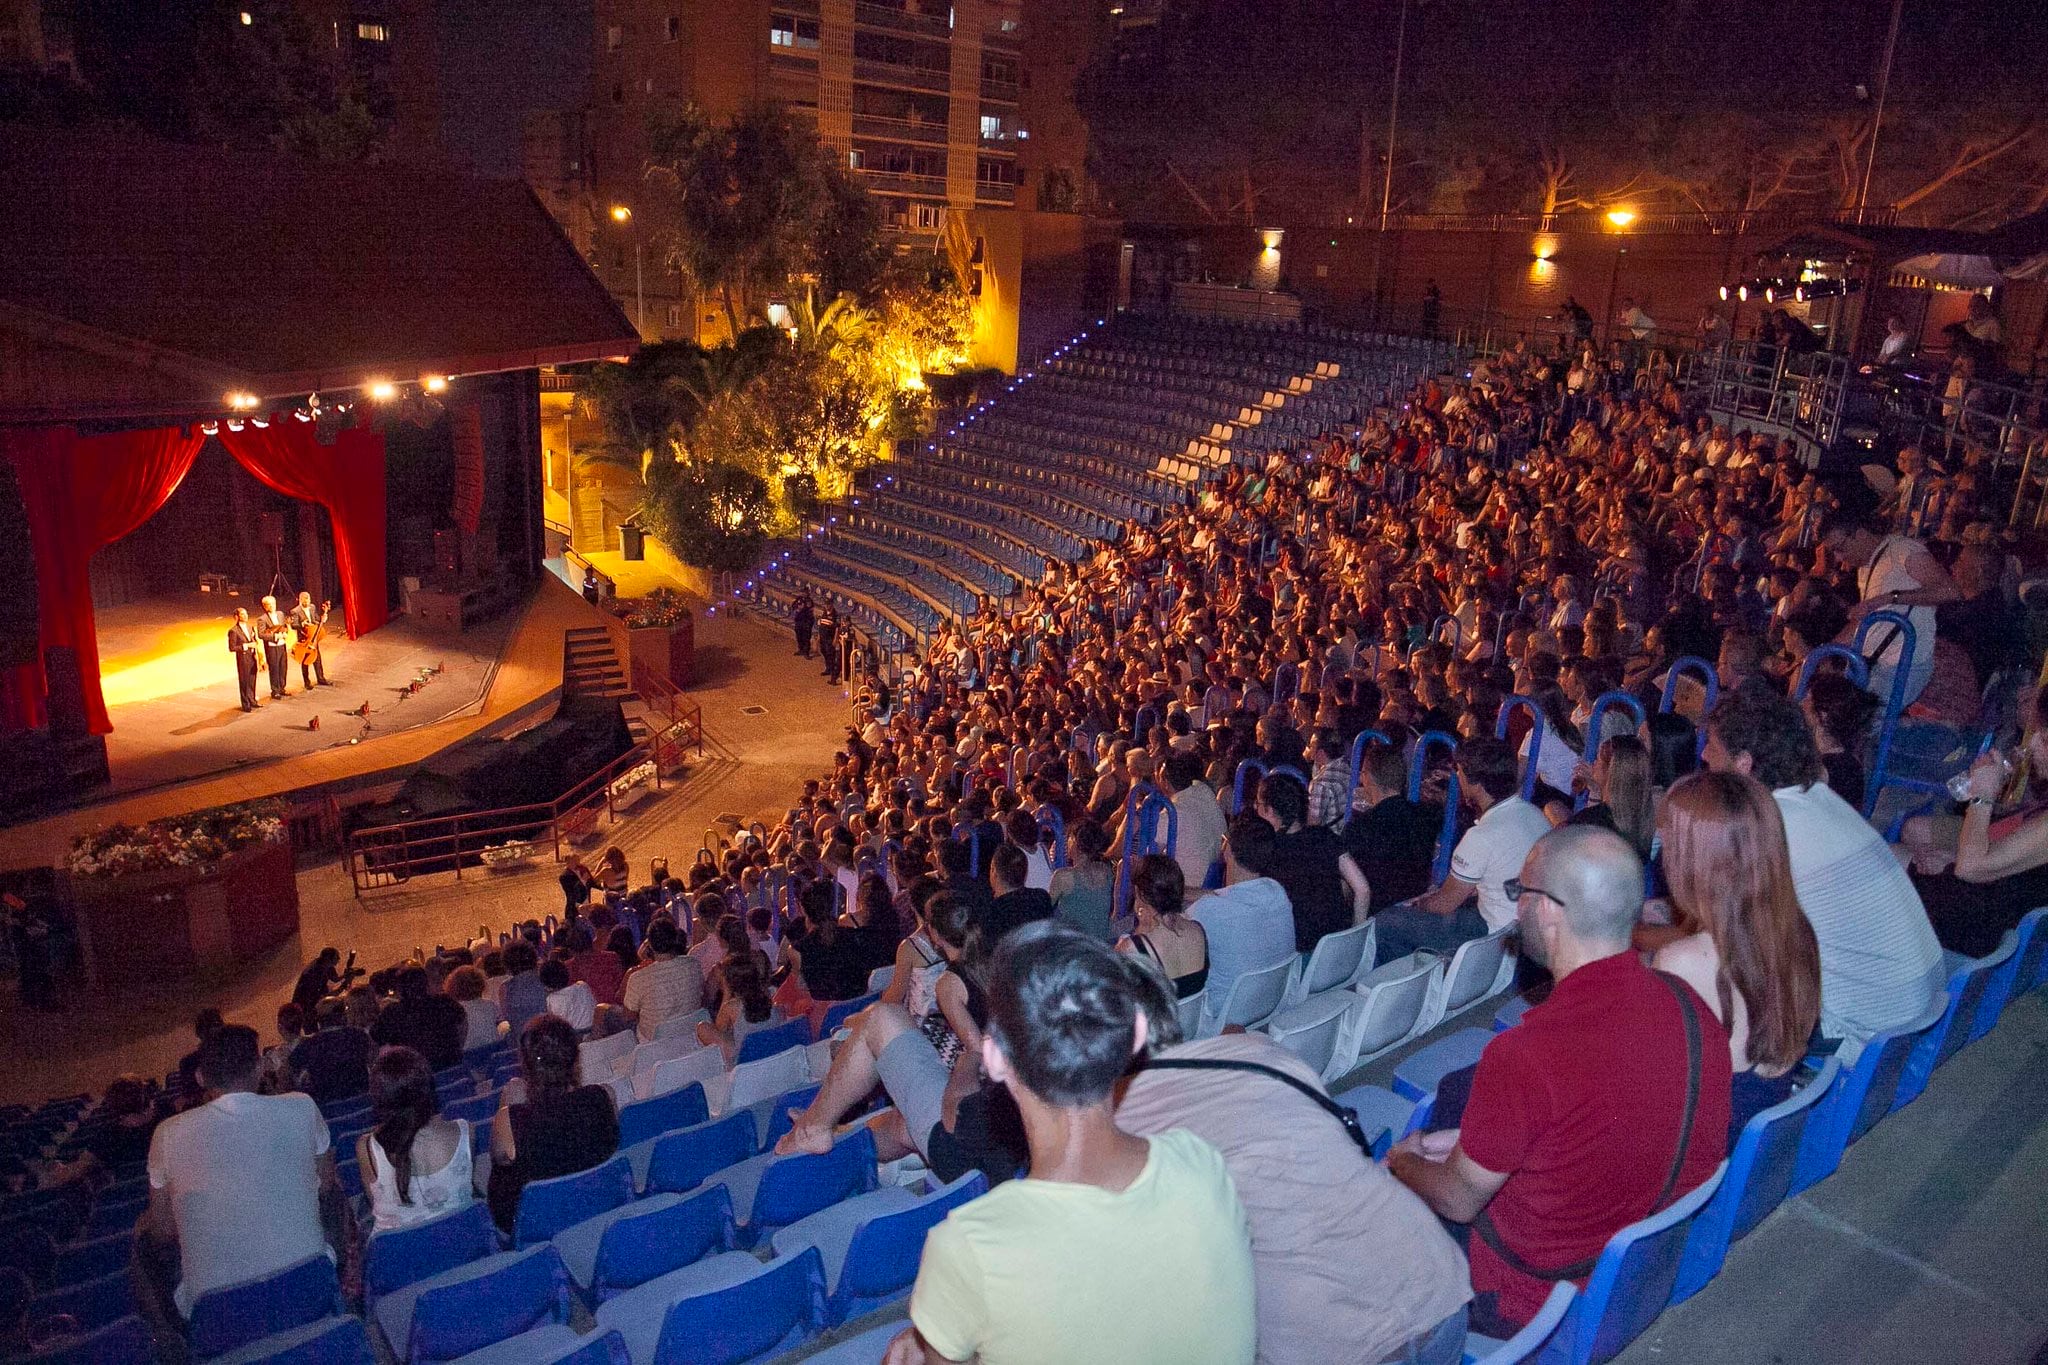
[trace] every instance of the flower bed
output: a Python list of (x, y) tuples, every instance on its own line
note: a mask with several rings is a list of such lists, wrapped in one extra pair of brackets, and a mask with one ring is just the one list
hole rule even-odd
[(656, 767), (653, 761), (647, 761), (625, 771), (610, 784), (610, 794), (614, 802), (636, 803), (648, 793), (656, 776)]
[(286, 841), (285, 806), (281, 801), (267, 800), (226, 806), (162, 819), (139, 826), (117, 824), (74, 838), (66, 866), (74, 876), (85, 878), (116, 878), (176, 869), (199, 869), (225, 860), (242, 850)]
[(485, 866), (493, 869), (518, 867), (532, 861), (538, 854), (538, 847), (530, 841), (514, 840), (484, 848), (479, 856)]

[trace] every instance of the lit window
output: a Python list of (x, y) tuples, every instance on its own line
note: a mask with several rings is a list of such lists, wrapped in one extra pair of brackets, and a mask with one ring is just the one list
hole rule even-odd
[(381, 43), (389, 41), (389, 28), (387, 24), (370, 22), (359, 22), (356, 26), (356, 38), (360, 41)]
[(244, 10), (239, 12), (239, 21), (244, 26), (249, 26), (253, 25), (253, 15), (248, 11)]
[(914, 206), (914, 221), (917, 228), (924, 231), (936, 231), (944, 225), (944, 206), (919, 203)]
[(623, 45), (623, 30), (621, 26), (613, 25), (606, 29), (606, 46), (608, 51), (619, 51)]
[(999, 31), (1006, 34), (1014, 33), (1019, 30), (1020, 24), (1016, 18), (1005, 18), (1000, 21)]
[(771, 45), (782, 47), (793, 47), (795, 43), (795, 30), (796, 22), (794, 16), (778, 14), (771, 16), (771, 28), (770, 37)]
[(984, 139), (998, 139), (1002, 137), (1001, 117), (984, 114), (980, 118), (980, 136)]
[(669, 16), (666, 21), (665, 35), (667, 41), (674, 42), (680, 39), (680, 18), (676, 16)]
[(848, 151), (848, 165), (850, 169), (859, 170), (865, 168), (865, 154), (862, 149), (856, 148)]
[(681, 328), (682, 323), (682, 309), (680, 305), (671, 304), (666, 307), (666, 326), (671, 329)]

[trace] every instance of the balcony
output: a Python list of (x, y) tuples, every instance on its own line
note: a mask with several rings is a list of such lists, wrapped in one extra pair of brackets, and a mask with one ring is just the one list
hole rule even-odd
[(857, 25), (949, 41), (952, 36), (952, 26), (947, 18), (924, 15), (880, 5), (855, 3), (855, 21)]
[(1019, 85), (1014, 81), (997, 81), (983, 76), (981, 83), (981, 98), (986, 101), (1011, 104), (1017, 104), (1019, 96)]
[(1022, 29), (1014, 29), (1005, 31), (994, 25), (984, 30), (983, 37), (984, 46), (1004, 51), (1015, 52), (1021, 51)]
[(769, 58), (769, 67), (772, 72), (787, 72), (815, 78), (818, 70), (816, 49), (795, 49), (773, 48)]
[(931, 120), (911, 120), (855, 113), (852, 117), (852, 132), (854, 136), (932, 146), (948, 146), (948, 130), (946, 124)]
[(977, 202), (1000, 204), (1014, 204), (1016, 199), (1016, 185), (1005, 182), (977, 181), (976, 196)]
[(950, 72), (943, 70), (930, 70), (906, 65), (856, 58), (853, 64), (855, 80), (859, 82), (934, 93), (947, 93), (950, 88)]
[(979, 138), (979, 146), (982, 152), (1000, 156), (1015, 156), (1018, 151), (1018, 144), (1014, 133), (999, 133), (994, 135), (982, 134)]
[(947, 179), (943, 176), (909, 174), (863, 169), (856, 173), (873, 194), (899, 194), (926, 197), (945, 198), (947, 191)]

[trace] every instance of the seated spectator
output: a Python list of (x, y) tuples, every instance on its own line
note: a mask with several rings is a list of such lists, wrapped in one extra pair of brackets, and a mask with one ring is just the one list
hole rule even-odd
[(224, 1025), (221, 1010), (207, 1006), (198, 1011), (193, 1018), (192, 1031), (198, 1046), (181, 1057), (177, 1066), (182, 1102), (189, 1105), (198, 1101), (200, 1087), (198, 1081), (198, 1062), (204, 1042)]
[(1461, 798), (1478, 816), (1454, 849), (1449, 874), (1438, 888), (1411, 902), (1382, 911), (1377, 918), (1377, 962), (1384, 964), (1421, 949), (1448, 954), (1461, 944), (1513, 923), (1515, 905), (1504, 884), (1516, 875), (1530, 849), (1552, 828), (1541, 810), (1520, 796), (1516, 761), (1504, 741), (1481, 738), (1467, 741), (1457, 751), (1456, 764)]
[(169, 1297), (180, 1317), (188, 1315), (197, 1298), (214, 1289), (269, 1275), (315, 1254), (333, 1255), (321, 1219), (322, 1194), (338, 1191), (327, 1127), (313, 1099), (301, 1093), (266, 1096), (256, 1093), (263, 1065), (255, 1030), (239, 1025), (216, 1028), (199, 1047), (198, 1079), (216, 1098), (158, 1125), (147, 1157), (150, 1203), (139, 1232), (146, 1307), (157, 1310), (173, 1257), (177, 1268)]
[(1664, 867), (1677, 917), (1676, 937), (1654, 951), (1650, 966), (1685, 980), (1715, 1013), (1729, 1033), (1734, 1082), (1729, 1134), (1731, 1147), (1750, 1118), (1789, 1097), (1818, 1020), (1821, 985), (1818, 946), (1795, 897), (1782, 817), (1764, 787), (1736, 773), (1699, 773), (1680, 781), (1667, 796), (1660, 827)]
[(1184, 1128), (1220, 1150), (1246, 1212), (1255, 1272), (1259, 1361), (1266, 1365), (1316, 1365), (1339, 1360), (1412, 1362), (1416, 1365), (1452, 1365), (1462, 1359), (1470, 1287), (1465, 1257), (1422, 1201), (1363, 1153), (1348, 1131), (1308, 1096), (1266, 1071), (1276, 1071), (1314, 1092), (1323, 1088), (1311, 1067), (1258, 1034), (1228, 1034), (1201, 1041), (1183, 1041), (1174, 1009), (1147, 974), (1133, 973), (1132, 984), (1146, 1019), (1149, 1062), (1131, 1077), (1117, 1102), (1117, 1125), (1141, 1137)]
[(1194, 752), (1175, 752), (1167, 758), (1163, 773), (1176, 813), (1177, 834), (1174, 855), (1182, 868), (1185, 884), (1190, 888), (1207, 888), (1212, 867), (1221, 856), (1221, 845), (1229, 823), (1215, 789), (1203, 778), (1203, 759)]
[(1027, 862), (1024, 884), (1033, 889), (1050, 891), (1053, 872), (1048, 858), (1040, 845), (1040, 831), (1037, 819), (1028, 811), (1020, 809), (1011, 813), (1004, 822), (1007, 842), (1023, 851)]
[(1912, 880), (1875, 829), (1827, 785), (1813, 735), (1796, 703), (1776, 694), (1750, 691), (1723, 696), (1710, 718), (1705, 759), (1710, 769), (1751, 775), (1770, 789), (1783, 817), (1796, 897), (1818, 941), (1822, 985), (1820, 1027), (1825, 1038), (1840, 1040), (1846, 1063), (1873, 1034), (1901, 1027), (1923, 1014), (1946, 983), (1941, 950)]
[(1148, 1035), (1127, 971), (1107, 946), (1053, 923), (1024, 926), (1003, 942), (990, 975), (990, 1030), (980, 1049), (990, 1077), (1007, 1086), (1024, 1114), (1031, 1150), (1030, 1173), (949, 1214), (928, 1236), (910, 1304), (911, 1327), (890, 1349), (893, 1362), (1052, 1359), (1071, 1365), (1161, 1361), (1249, 1365), (1256, 1353), (1253, 1272), (1244, 1213), (1217, 1149), (1183, 1129), (1140, 1138), (1117, 1127), (1113, 1091)]
[(1343, 846), (1369, 890), (1368, 909), (1373, 913), (1426, 892), (1442, 820), (1441, 807), (1406, 800), (1406, 766), (1398, 747), (1370, 741), (1362, 754), (1359, 786), (1353, 813), (1343, 829)]
[(1277, 863), (1273, 828), (1255, 814), (1246, 813), (1233, 820), (1222, 848), (1225, 860), (1225, 887), (1193, 901), (1187, 913), (1203, 930), (1209, 959), (1208, 998), (1219, 1010), (1240, 975), (1268, 966), (1296, 951), (1297, 938), (1292, 909), (1283, 886), (1271, 875)]
[(519, 1037), (529, 1019), (546, 1012), (546, 988), (540, 981), (538, 972), (540, 957), (538, 950), (523, 937), (516, 939), (503, 950), (503, 962), (508, 975), (500, 992), (500, 1008), (514, 1038)]
[(1534, 1317), (1555, 1280), (1583, 1282), (1609, 1237), (1708, 1179), (1725, 1154), (1731, 1078), (1727, 1033), (1687, 984), (1649, 972), (1629, 941), (1642, 904), (1643, 866), (1619, 836), (1593, 827), (1569, 826), (1548, 833), (1532, 848), (1511, 891), (1518, 905), (1524, 951), (1550, 970), (1557, 984), (1547, 999), (1485, 1046), (1458, 1129), (1404, 1138), (1389, 1156), (1389, 1169), (1443, 1219), (1472, 1225), (1473, 1330), (1503, 1336)]
[(1591, 768), (1581, 764), (1573, 783), (1587, 792), (1590, 803), (1574, 811), (1565, 802), (1554, 803), (1546, 809), (1546, 816), (1558, 824), (1591, 824), (1618, 832), (1644, 862), (1649, 862), (1655, 829), (1656, 809), (1651, 782), (1651, 763), (1648, 750), (1636, 734), (1612, 736), (1603, 742)]
[(595, 937), (587, 926), (579, 923), (568, 927), (562, 935), (561, 948), (567, 955), (566, 963), (572, 980), (589, 986), (597, 1005), (617, 1007), (621, 1004), (625, 971), (618, 957), (607, 949), (597, 947)]
[(1205, 990), (1209, 975), (1208, 939), (1202, 925), (1184, 912), (1185, 889), (1178, 863), (1165, 854), (1150, 854), (1140, 859), (1132, 868), (1131, 887), (1137, 923), (1136, 931), (1116, 944), (1118, 952), (1139, 955), (1159, 971), (1177, 999), (1187, 999)]
[(581, 1036), (587, 1036), (595, 1022), (596, 998), (587, 983), (572, 981), (567, 961), (556, 955), (540, 966), (540, 980), (548, 991), (546, 1001), (548, 1013), (564, 1020)]
[(439, 1117), (433, 1074), (424, 1057), (408, 1047), (383, 1048), (372, 1069), (370, 1091), (375, 1128), (357, 1139), (356, 1154), (375, 1229), (385, 1231), (411, 1226), (472, 1203), (473, 1140), (469, 1122)]
[(474, 966), (463, 966), (450, 973), (445, 984), (446, 993), (461, 1006), (465, 1014), (464, 1052), (469, 1053), (494, 1045), (499, 1039), (502, 1016), (497, 1006), (484, 997), (486, 979), (482, 971)]
[(690, 1014), (702, 1007), (704, 995), (703, 973), (695, 961), (682, 954), (682, 936), (674, 921), (664, 916), (656, 918), (649, 927), (644, 947), (647, 960), (627, 976), (622, 993), (624, 1019), (635, 1026), (639, 1042), (651, 1041), (660, 1024), (673, 1016)]
[(1337, 829), (1349, 813), (1349, 770), (1348, 749), (1336, 728), (1324, 727), (1313, 732), (1309, 754), (1314, 766), (1307, 799), (1307, 823), (1325, 829)]
[[(720, 968), (721, 1000), (716, 1020), (696, 1025), (696, 1038), (705, 1046), (721, 1046), (728, 1067), (735, 1063), (740, 1045), (750, 1034), (785, 1022), (783, 1015), (774, 1007), (765, 971), (752, 952), (727, 958)], [(727, 916), (729, 920), (737, 924), (737, 917)]]
[(369, 1064), (377, 1047), (367, 1031), (350, 1023), (343, 998), (331, 996), (321, 999), (316, 1014), (317, 1029), (295, 1046), (291, 1059), (298, 1087), (322, 1105), (364, 1094), (367, 1089)]
[(1028, 859), (1023, 849), (1012, 843), (1004, 843), (996, 848), (989, 867), (993, 900), (981, 917), (981, 930), (992, 947), (1016, 928), (1031, 921), (1052, 918), (1055, 912), (1052, 898), (1046, 891), (1027, 885)]
[(834, 908), (836, 892), (832, 881), (817, 881), (805, 887), (799, 898), (805, 921), (803, 928), (791, 932), (784, 942), (785, 953), (810, 1000), (835, 1002), (854, 999), (865, 993), (868, 970), (858, 935), (840, 926)]
[(1813, 730), (1828, 786), (1845, 802), (1860, 809), (1865, 797), (1866, 771), (1859, 755), (1880, 707), (1879, 699), (1842, 674), (1819, 670), (1811, 680), (1801, 707)]
[[(2037, 806), (1993, 819), (2010, 779), (2006, 765), (1995, 753), (1981, 756), (1969, 771), (1967, 800), (1956, 839), (1953, 875), (1916, 878), (1943, 948), (1973, 956), (1986, 955), (2035, 906), (2048, 902), (2048, 819)], [(2033, 703), (2033, 719), (2019, 763), (2032, 774), (2048, 774), (2048, 688), (2041, 688)]]
[(460, 1063), (467, 1029), (467, 1015), (455, 1001), (431, 990), (426, 967), (416, 962), (406, 964), (397, 975), (397, 997), (382, 1009), (370, 1036), (382, 1046), (408, 1046), (421, 1053), (435, 1070)]
[(509, 1236), (514, 1230), (521, 1192), (529, 1182), (575, 1173), (603, 1163), (618, 1149), (619, 1131), (612, 1093), (607, 1086), (577, 1086), (578, 1039), (566, 1021), (545, 1014), (530, 1020), (519, 1039), (523, 1089), (516, 1101), (511, 1093), (492, 1121), (488, 1197), (494, 1222)]
[(1085, 816), (1068, 830), (1068, 864), (1052, 873), (1050, 888), (1056, 918), (1068, 926), (1106, 941), (1110, 935), (1117, 870), (1103, 857), (1109, 847), (1108, 833), (1101, 823)]
[[(140, 1077), (126, 1073), (109, 1084), (101, 1100), (76, 1134), (76, 1143), (110, 1170), (144, 1161), (163, 1110), (150, 1084)], [(297, 1088), (294, 1072), (294, 1084), (285, 1088)]]
[(1355, 862), (1345, 864), (1342, 845), (1336, 833), (1324, 826), (1308, 823), (1308, 794), (1301, 784), (1288, 775), (1274, 774), (1260, 780), (1255, 801), (1255, 811), (1275, 829), (1273, 875), (1286, 891), (1294, 917), (1297, 950), (1308, 954), (1325, 935), (1365, 922), (1371, 892)]
[(264, 1050), (264, 1074), (261, 1089), (266, 1095), (296, 1089), (296, 1077), (291, 1066), (291, 1055), (298, 1042), (303, 1038), (310, 1023), (302, 1014), (296, 1002), (292, 1001), (281, 1006), (277, 1013), (279, 1042)]

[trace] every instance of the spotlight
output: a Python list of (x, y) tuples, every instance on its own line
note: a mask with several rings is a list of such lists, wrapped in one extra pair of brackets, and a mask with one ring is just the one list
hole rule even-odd
[(224, 400), (227, 406), (236, 411), (243, 412), (252, 411), (260, 405), (261, 399), (253, 393), (238, 390), (228, 393)]
[(1731, 296), (1731, 288), (1726, 284), (1719, 286), (1718, 295), (1721, 301), (1728, 301)]
[(1737, 292), (1738, 301), (1747, 301), (1750, 294), (1750, 290), (1747, 283), (1738, 285)]
[(388, 381), (377, 380), (370, 383), (367, 387), (368, 396), (378, 402), (391, 402), (398, 396), (398, 389), (396, 385)]
[(422, 378), (421, 385), (426, 393), (439, 395), (447, 390), (449, 381), (446, 376), (438, 375), (430, 375)]

